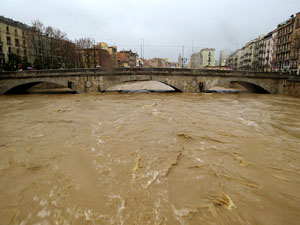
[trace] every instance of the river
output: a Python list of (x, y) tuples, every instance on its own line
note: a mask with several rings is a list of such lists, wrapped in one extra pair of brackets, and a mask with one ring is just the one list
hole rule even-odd
[(300, 99), (278, 95), (238, 94), (143, 93), (95, 93), (91, 94), (47, 94), (0, 96), (0, 224), (39, 225), (66, 224), (119, 224), (154, 225), (201, 224), (210, 225), (261, 224), (268, 225), (299, 224), (300, 218)]

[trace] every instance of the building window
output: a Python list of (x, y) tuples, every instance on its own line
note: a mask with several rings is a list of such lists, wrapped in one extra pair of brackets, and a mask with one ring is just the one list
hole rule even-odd
[(15, 45), (18, 46), (19, 46), (19, 40), (17, 39), (15, 39)]
[(7, 37), (7, 44), (10, 45), (11, 45), (11, 41), (10, 37)]
[(20, 55), (20, 50), (21, 49), (17, 48), (17, 55)]
[(3, 51), (3, 48), (1, 44), (0, 46), (0, 53), (4, 52)]
[(23, 42), (24, 47), (26, 44), (24, 39)]
[(15, 31), (15, 36), (18, 36), (18, 32), (16, 28)]
[(8, 53), (11, 54), (11, 47), (8, 47)]
[(6, 29), (7, 33), (9, 33), (9, 26), (7, 26)]
[(28, 55), (27, 54), (27, 52), (25, 48), (24, 50), (24, 56)]

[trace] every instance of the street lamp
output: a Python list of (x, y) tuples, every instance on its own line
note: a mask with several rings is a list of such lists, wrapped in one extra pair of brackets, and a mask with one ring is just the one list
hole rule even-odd
[(187, 62), (187, 58), (183, 58), (181, 59), (182, 63), (182, 67), (183, 69), (186, 62)]

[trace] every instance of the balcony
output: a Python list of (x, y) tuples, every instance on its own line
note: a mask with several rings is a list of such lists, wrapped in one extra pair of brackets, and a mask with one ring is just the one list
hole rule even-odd
[(288, 52), (290, 52), (290, 49), (280, 49), (278, 50), (277, 50), (273, 53), (277, 54), (280, 54)]
[(297, 55), (294, 55), (290, 56), (290, 59), (293, 60), (297, 60), (298, 58), (298, 56)]

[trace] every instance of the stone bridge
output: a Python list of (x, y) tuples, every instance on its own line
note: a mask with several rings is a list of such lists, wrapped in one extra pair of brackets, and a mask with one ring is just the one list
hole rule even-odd
[(178, 91), (187, 92), (206, 92), (214, 86), (231, 87), (235, 83), (243, 86), (253, 92), (277, 94), (283, 94), (300, 97), (300, 77), (271, 72), (230, 71), (210, 70), (176, 69), (164, 68), (119, 68), (114, 70), (94, 69), (51, 70), (12, 72), (0, 72), (0, 94), (4, 94), (16, 90), (25, 90), (37, 84), (44, 83), (52, 83), (69, 88), (78, 93), (93, 92), (102, 92), (111, 87), (124, 82), (137, 81), (157, 81), (170, 86)]

